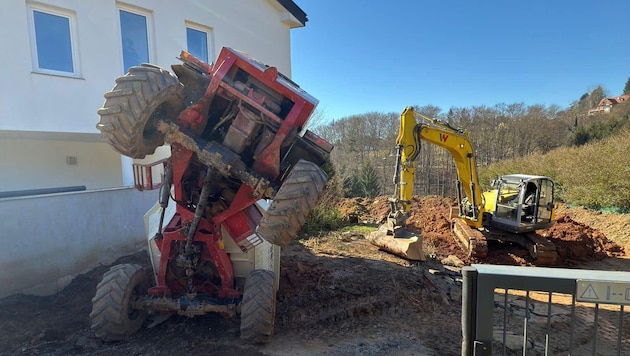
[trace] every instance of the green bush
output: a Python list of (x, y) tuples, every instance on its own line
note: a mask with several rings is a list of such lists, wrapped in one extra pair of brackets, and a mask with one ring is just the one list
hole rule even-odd
[(552, 178), (555, 183), (555, 198), (559, 201), (572, 205), (578, 205), (596, 209), (607, 208), (620, 211), (628, 211), (630, 207), (630, 166), (628, 156), (630, 152), (630, 129), (624, 129), (615, 135), (603, 140), (578, 147), (565, 147), (556, 149), (544, 155), (536, 154), (510, 161), (499, 162), (490, 166), (482, 168), (479, 174), (482, 185), (487, 190), (487, 183), (498, 176), (505, 174), (518, 173), (544, 175)]
[(581, 146), (587, 143), (613, 136), (621, 130), (622, 128), (627, 126), (628, 122), (628, 117), (618, 118), (612, 115), (607, 117), (606, 117), (604, 121), (595, 122), (590, 125), (578, 127), (573, 133), (571, 139), (571, 144), (575, 146)]
[(323, 205), (317, 205), (312, 211), (303, 228), (303, 232), (310, 233), (321, 231), (329, 231), (336, 230), (343, 226), (343, 222), (339, 211), (337, 208)]

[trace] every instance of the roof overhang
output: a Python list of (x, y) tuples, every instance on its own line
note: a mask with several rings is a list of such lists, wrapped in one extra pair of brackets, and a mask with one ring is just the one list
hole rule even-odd
[(293, 0), (271, 0), (271, 2), (280, 5), (278, 8), (282, 11), (281, 15), (281, 19), (283, 23), (287, 24), (291, 28), (296, 28), (305, 26), (308, 20), (307, 15)]

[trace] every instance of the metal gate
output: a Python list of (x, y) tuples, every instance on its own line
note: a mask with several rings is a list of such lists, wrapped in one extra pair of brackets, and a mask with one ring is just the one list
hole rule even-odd
[(462, 355), (630, 355), (630, 324), (623, 321), (628, 308), (624, 309), (624, 305), (630, 305), (630, 272), (571, 269), (488, 265), (474, 265), (463, 268), (462, 323)]

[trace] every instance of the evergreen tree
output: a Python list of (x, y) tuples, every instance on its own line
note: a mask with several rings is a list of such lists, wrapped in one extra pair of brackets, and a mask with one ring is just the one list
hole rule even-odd
[(373, 198), (379, 195), (381, 191), (381, 187), (379, 182), (379, 178), (377, 173), (370, 161), (366, 161), (366, 163), (362, 166), (359, 179), (359, 182), (362, 189), (363, 197)]
[(343, 180), (342, 188), (343, 192), (343, 196), (347, 198), (356, 197), (362, 196), (363, 190), (358, 177), (353, 174)]
[(625, 85), (624, 89), (623, 94), (630, 94), (630, 77), (629, 77)]
[(590, 108), (596, 108), (600, 101), (606, 97), (607, 95), (606, 91), (604, 90), (602, 86), (597, 86), (591, 93), (589, 98), (590, 104)]

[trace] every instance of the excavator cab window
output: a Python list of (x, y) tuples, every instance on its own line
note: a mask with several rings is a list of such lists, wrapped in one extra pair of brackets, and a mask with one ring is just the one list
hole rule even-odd
[(495, 212), (492, 218), (492, 224), (501, 228), (516, 232), (532, 231), (538, 229), (547, 227), (553, 223), (552, 215), (554, 206), (553, 199), (553, 181), (546, 177), (515, 175), (510, 176), (503, 176), (497, 181), (496, 200), (496, 205)]
[(537, 221), (541, 223), (546, 223), (551, 221), (552, 217), (552, 211), (554, 207), (553, 196), (553, 182), (548, 179), (542, 179), (539, 184), (539, 197), (538, 201), (536, 215), (537, 213)]
[(532, 181), (528, 181), (525, 186), (525, 191), (523, 195), (523, 199), (521, 215), (521, 221), (527, 223), (536, 223), (536, 209), (538, 204), (536, 202), (538, 201), (537, 196), (537, 185)]
[(495, 217), (503, 219), (510, 220), (515, 226), (521, 223), (531, 224), (536, 222), (536, 215), (538, 187), (534, 181), (512, 180), (507, 180), (503, 179), (498, 182), (497, 192), (498, 196)]
[(499, 180), (497, 184), (497, 205), (495, 215), (498, 218), (515, 221), (517, 219), (520, 187), (519, 188), (520, 182), (516, 182), (503, 180)]

